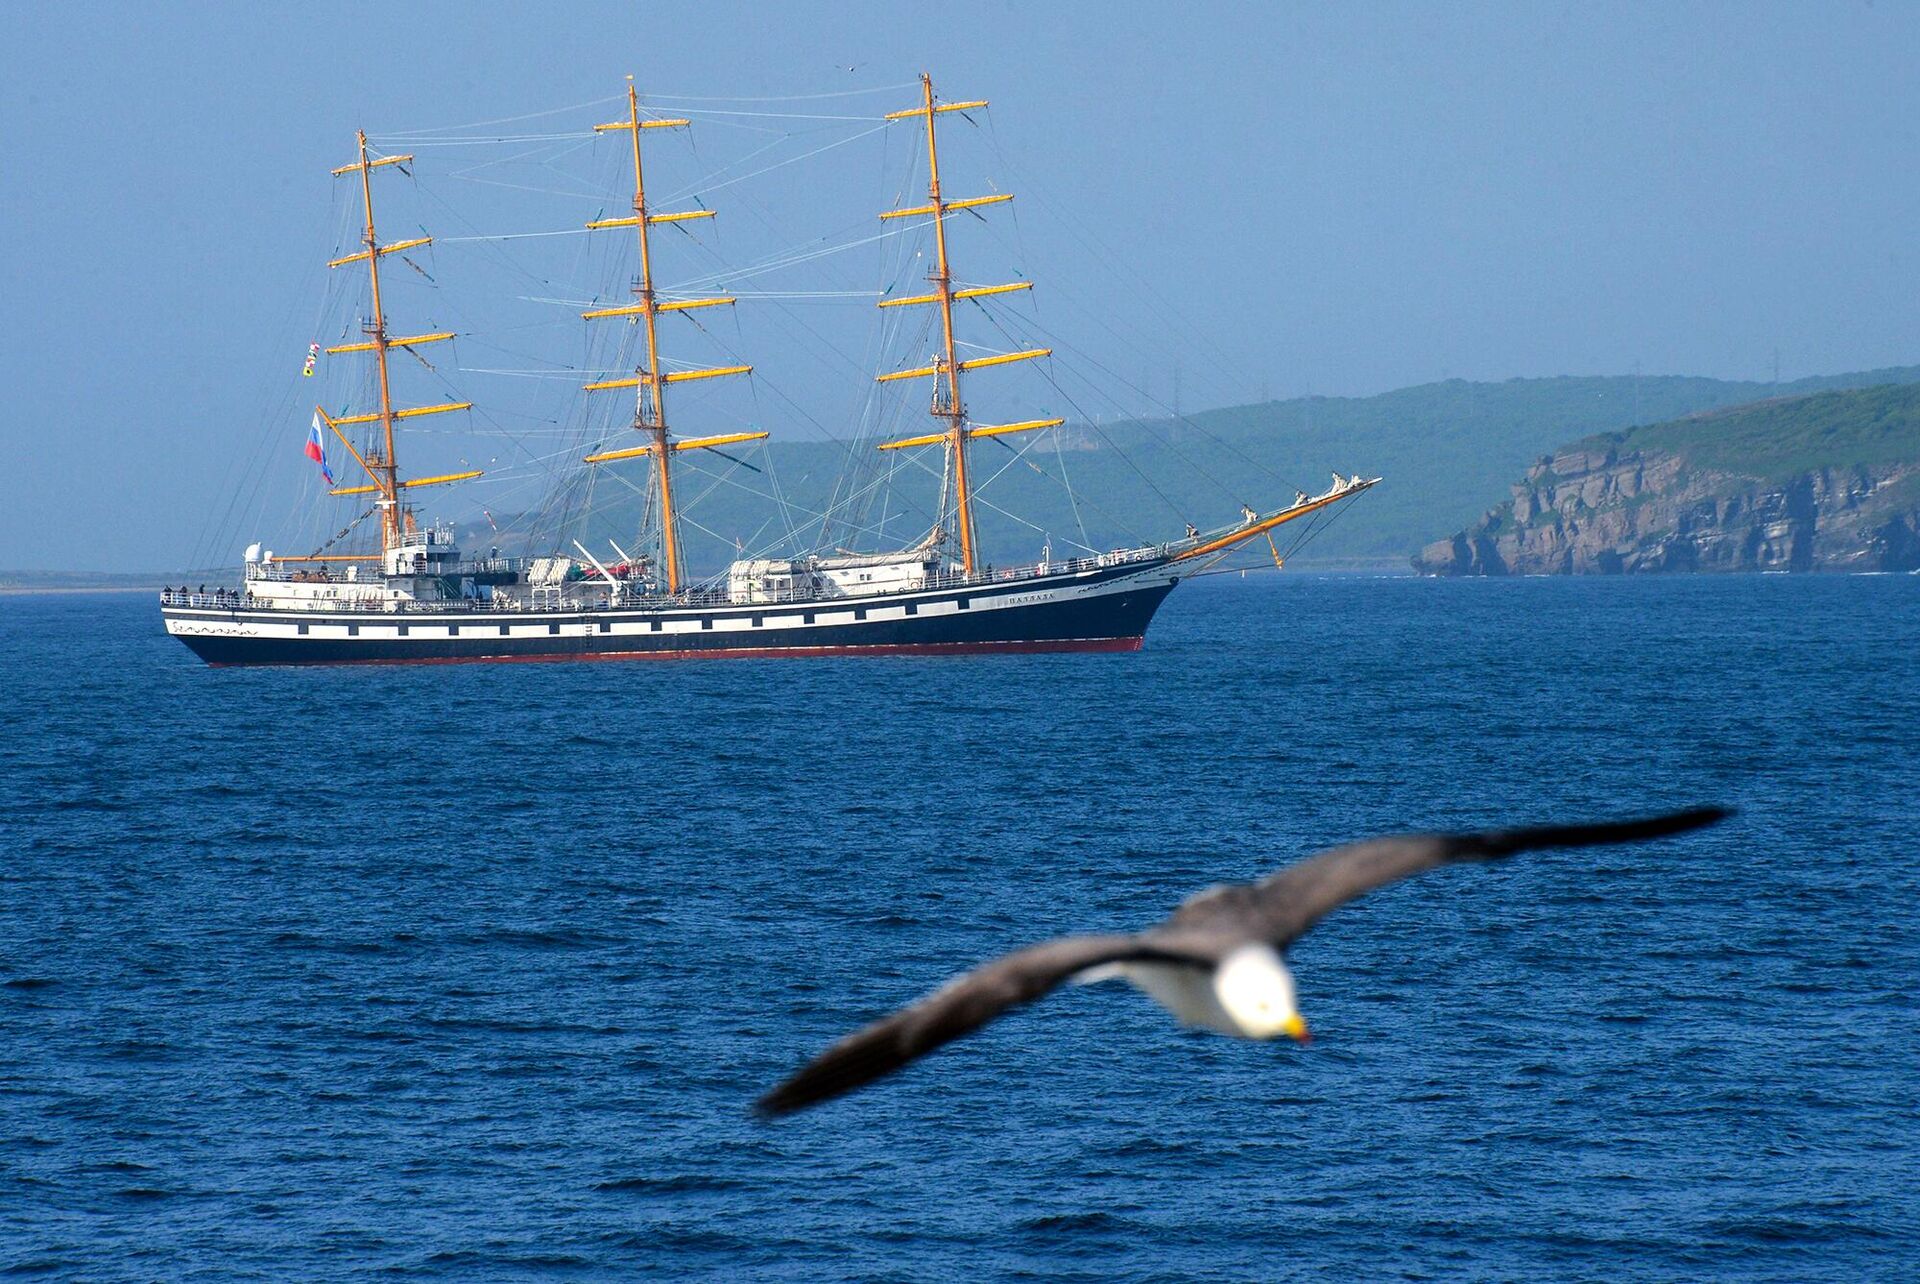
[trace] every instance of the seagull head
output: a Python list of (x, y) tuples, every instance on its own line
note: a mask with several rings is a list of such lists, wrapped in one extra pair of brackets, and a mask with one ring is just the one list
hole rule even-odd
[(1284, 1034), (1303, 1044), (1310, 1042), (1310, 1034), (1297, 1006), (1293, 976), (1277, 952), (1263, 943), (1253, 943), (1239, 947), (1219, 963), (1212, 980), (1218, 1002), (1245, 1038), (1265, 1040)]

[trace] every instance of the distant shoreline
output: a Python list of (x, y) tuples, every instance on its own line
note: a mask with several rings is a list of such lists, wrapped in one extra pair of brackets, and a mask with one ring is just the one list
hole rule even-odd
[(163, 582), (157, 581), (152, 584), (127, 585), (113, 584), (83, 585), (28, 585), (14, 584), (0, 585), (0, 596), (112, 593), (116, 594), (157, 593), (163, 586)]

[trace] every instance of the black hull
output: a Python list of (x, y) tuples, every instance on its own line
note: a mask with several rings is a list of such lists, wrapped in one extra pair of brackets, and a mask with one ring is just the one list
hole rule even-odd
[(618, 659), (746, 658), (907, 654), (914, 655), (1138, 650), (1155, 611), (1178, 580), (1168, 571), (1134, 566), (1094, 573), (927, 593), (800, 603), (519, 612), (311, 612), (163, 608), (171, 632), (210, 665), (319, 665)]

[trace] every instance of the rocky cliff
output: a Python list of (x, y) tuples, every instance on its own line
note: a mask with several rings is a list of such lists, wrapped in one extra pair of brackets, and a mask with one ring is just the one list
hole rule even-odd
[(1512, 498), (1467, 530), (1426, 547), (1412, 562), (1423, 574), (1472, 575), (1782, 570), (1907, 571), (1920, 569), (1920, 392), (1880, 388), (1777, 401), (1586, 439), (1540, 459), (1512, 489)]

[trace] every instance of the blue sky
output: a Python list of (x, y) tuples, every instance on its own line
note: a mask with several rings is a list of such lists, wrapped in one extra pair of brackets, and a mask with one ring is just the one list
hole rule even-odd
[[(974, 280), (1018, 272), (1040, 281), (1032, 315), (1114, 384), (1105, 412), (1151, 409), (1179, 392), (1185, 409), (1302, 393), (1361, 394), (1429, 380), (1631, 371), (1766, 378), (1776, 355), (1784, 376), (1914, 362), (1920, 325), (1914, 245), (1920, 222), (1920, 8), (1908, 5), (1495, 5), (727, 4), (69, 5), (10, 9), (0, 80), (8, 152), (0, 204), (8, 248), (0, 437), (14, 466), (0, 518), (0, 568), (165, 568), (234, 557), (208, 530), (271, 526), (312, 493), (300, 456), (299, 363), (324, 294), (339, 205), (325, 170), (344, 161), (356, 126), (380, 137), (564, 108), (617, 94), (629, 72), (652, 94), (781, 100), (701, 120), (694, 164), (664, 152), (659, 172), (690, 184), (785, 131), (770, 157), (790, 160), (818, 139), (844, 146), (711, 195), (736, 249), (758, 256), (858, 225), (891, 200), (903, 151), (848, 137), (867, 126), (795, 115), (872, 115), (913, 100), (905, 85), (926, 68), (951, 96), (993, 100), (980, 123), (956, 134), (951, 190), (1016, 190), (1018, 216), (965, 235)], [(776, 418), (794, 436), (834, 431), (859, 402), (870, 301), (757, 306), (728, 333), (759, 365), (757, 402), (713, 406), (712, 420)], [(593, 214), (571, 190), (613, 170), (583, 150), (539, 192), (448, 179), (452, 149), (421, 149), (418, 204), (397, 216), (439, 234), (572, 228)], [(459, 315), (477, 331), (513, 320), (477, 293), (494, 269), (450, 243), (427, 266), (473, 287)], [(858, 252), (785, 277), (782, 289), (877, 289), (878, 254)], [(457, 380), (474, 400), (513, 405), (528, 381), (477, 373)], [(540, 128), (582, 129), (592, 109), (529, 118)], [(528, 330), (540, 359), (578, 334)], [(498, 368), (463, 348), (461, 370)], [(802, 98), (899, 85), (894, 94)]]

